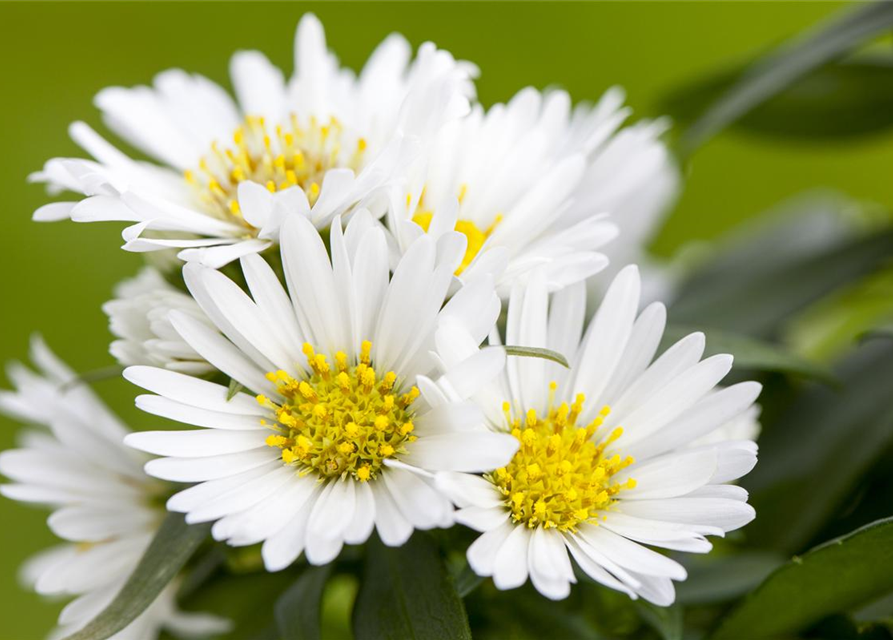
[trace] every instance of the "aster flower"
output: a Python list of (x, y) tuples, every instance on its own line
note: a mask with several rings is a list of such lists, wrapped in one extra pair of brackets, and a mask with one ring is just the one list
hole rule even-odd
[[(133, 161), (82, 122), (73, 124), (69, 134), (93, 159), (52, 159), (31, 179), (47, 183), (51, 193), (70, 191), (87, 196), (81, 201), (48, 204), (35, 213), (36, 220), (123, 221), (135, 223), (124, 231), (125, 249), (142, 252), (178, 247), (183, 260), (199, 260), (210, 266), (220, 266), (249, 253), (265, 249), (277, 240), (282, 216), (293, 212), (308, 218), (321, 230), (336, 216), (360, 204), (373, 205), (379, 190), (396, 178), (445, 121), (467, 113), (473, 67), (426, 42), (413, 62), (409, 44), (397, 34), (385, 39), (356, 78), (327, 50), (322, 25), (309, 13), (299, 23), (295, 43), (295, 74), (289, 81), (259, 51), (237, 52), (230, 65), (238, 105), (222, 88), (203, 77), (175, 69), (158, 74), (152, 87), (106, 88), (97, 95), (96, 103), (109, 130), (162, 165)], [(243, 197), (263, 201), (263, 205), (244, 210)]]
[[(0, 471), (14, 482), (0, 486), (1, 494), (17, 501), (49, 505), (54, 511), (47, 521), (52, 532), (67, 542), (41, 553), (26, 563), (21, 574), (24, 582), (44, 596), (76, 596), (61, 612), (53, 637), (64, 637), (82, 628), (111, 602), (141, 559), (165, 513), (153, 504), (163, 486), (143, 472), (144, 456), (122, 444), (128, 430), (91, 390), (75, 383), (75, 374), (38, 339), (32, 342), (32, 358), (40, 372), (33, 372), (18, 363), (11, 366), (8, 373), (18, 390), (0, 392), (0, 411), (33, 426), (20, 437), (21, 448), (0, 453)], [(176, 582), (168, 586), (153, 604), (114, 639), (144, 640), (157, 638), (164, 629), (184, 638), (226, 632), (229, 623), (210, 615), (181, 612), (175, 604)]]
[[(506, 104), (498, 104), (486, 111), (476, 105), (468, 117), (446, 124), (429, 155), (416, 165), (404, 190), (392, 189), (389, 226), (396, 237), (395, 245), (404, 249), (422, 232), (436, 235), (454, 229), (468, 236), (468, 249), (456, 276), (467, 282), (478, 272), (497, 272), (496, 264), (506, 267), (497, 285), (505, 296), (513, 283), (526, 281), (535, 269), (544, 270), (550, 291), (585, 279), (605, 268), (618, 242), (617, 254), (627, 258), (629, 246), (642, 246), (654, 220), (675, 190), (676, 179), (666, 147), (657, 139), (666, 126), (661, 122), (645, 122), (620, 130), (630, 111), (623, 107), (624, 94), (617, 88), (608, 91), (597, 105), (571, 107), (571, 99), (565, 91), (540, 92), (527, 87)], [(617, 234), (616, 224), (622, 231), (621, 238), (609, 244)]]
[(251, 297), (221, 273), (193, 263), (183, 269), (188, 288), (220, 332), (184, 314), (173, 312), (170, 321), (186, 342), (216, 368), (258, 396), (240, 392), (227, 401), (227, 387), (159, 368), (131, 367), (124, 377), (156, 394), (139, 396), (136, 405), (148, 412), (201, 428), (197, 430), (142, 432), (127, 437), (127, 444), (162, 457), (147, 464), (147, 473), (166, 480), (199, 483), (171, 497), (168, 509), (186, 513), (187, 522), (216, 521), (211, 534), (235, 546), (263, 542), (262, 554), (268, 570), (282, 570), (303, 553), (312, 564), (324, 564), (335, 558), (344, 544), (362, 543), (375, 528), (384, 543), (396, 547), (407, 540), (414, 528), (428, 529), (452, 524), (452, 505), (432, 487), (432, 471), (482, 472), (507, 463), (518, 446), (510, 435), (489, 432), (478, 409), (466, 399), (478, 385), (496, 376), (504, 363), (504, 353), (492, 349), (475, 352), (433, 380), (443, 356), (433, 354), (436, 333), (446, 326), (480, 345), (501, 311), (491, 280), (483, 278), (443, 303), (466, 246), (460, 233), (419, 237), (397, 264), (390, 280), (386, 236), (367, 211), (359, 211), (344, 231), (337, 217), (331, 228), (331, 262), (319, 232), (304, 217), (290, 216), (283, 225), (281, 248), (287, 293), (266, 261), (256, 255), (243, 256), (241, 264)]
[(169, 321), (169, 313), (175, 309), (200, 321), (210, 323), (193, 298), (167, 282), (156, 269), (146, 267), (135, 277), (122, 282), (116, 287), (115, 298), (103, 304), (103, 311), (109, 317), (109, 329), (116, 338), (110, 345), (110, 353), (122, 366), (141, 365), (153, 365), (193, 375), (202, 375), (215, 370), (198, 353), (182, 340)]
[[(513, 434), (521, 446), (510, 463), (483, 475), (438, 473), (437, 484), (461, 506), (455, 520), (484, 533), (468, 549), (469, 566), (481, 576), (492, 576), (498, 589), (516, 588), (529, 579), (542, 594), (554, 599), (566, 597), (575, 578), (570, 557), (593, 581), (664, 606), (674, 602), (673, 580), (684, 580), (687, 574), (680, 563), (647, 547), (702, 553), (711, 550), (706, 535), (723, 535), (748, 523), (755, 515), (742, 488), (727, 484), (747, 473), (755, 465), (757, 445), (749, 440), (725, 441), (690, 447), (691, 443), (749, 412), (761, 385), (747, 381), (719, 390), (715, 387), (731, 368), (732, 356), (718, 355), (701, 360), (705, 344), (704, 334), (695, 333), (681, 340), (652, 362), (664, 330), (665, 308), (656, 302), (637, 315), (641, 284), (636, 266), (620, 271), (581, 340), (585, 299), (582, 283), (556, 294), (550, 308), (544, 278), (537, 276), (527, 289), (514, 288), (509, 307), (506, 335), (507, 343), (546, 347), (568, 355), (573, 366), (568, 370), (547, 361), (510, 358), (503, 378), (479, 391), (474, 400), (484, 408), (493, 432)], [(460, 357), (474, 346), (459, 334), (453, 337), (440, 334), (442, 352)]]

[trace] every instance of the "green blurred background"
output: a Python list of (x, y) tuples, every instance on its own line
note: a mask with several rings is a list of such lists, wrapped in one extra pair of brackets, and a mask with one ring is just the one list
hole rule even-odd
[[(316, 11), (326, 26), (329, 42), (345, 64), (358, 69), (370, 51), (389, 31), (401, 31), (416, 45), (429, 39), (480, 66), (479, 97), (486, 104), (505, 100), (524, 85), (566, 87), (576, 99), (595, 99), (610, 85), (623, 84), (637, 116), (657, 116), (660, 100), (673, 88), (737, 61), (744, 61), (843, 8), (843, 3), (668, 3), (328, 3), (21, 3), (0, 3), (4, 35), (0, 42), (0, 116), (4, 147), (0, 157), (0, 185), (6, 224), (0, 261), (4, 299), (0, 351), (3, 360), (25, 358), (29, 334), (39, 330), (58, 353), (80, 371), (93, 370), (112, 364), (107, 352), (109, 337), (100, 304), (110, 297), (114, 283), (138, 270), (140, 257), (120, 251), (120, 229), (115, 225), (36, 224), (30, 221), (31, 212), (47, 199), (40, 186), (28, 185), (24, 179), (48, 157), (78, 154), (66, 134), (67, 123), (78, 118), (99, 126), (91, 99), (105, 85), (148, 83), (156, 72), (175, 65), (204, 74), (227, 86), (227, 59), (236, 48), (262, 48), (274, 61), (290, 71), (294, 27), (303, 11)], [(893, 207), (893, 132), (844, 142), (778, 140), (725, 133), (700, 150), (687, 167), (684, 193), (653, 247), (657, 253), (668, 256), (689, 240), (714, 238), (736, 224), (799, 192), (818, 187), (836, 188), (860, 199)], [(54, 542), (44, 523), (46, 513), (3, 500), (0, 504), (0, 640), (41, 639), (52, 626), (59, 606), (19, 589), (15, 574), (24, 558)], [(136, 428), (149, 423), (132, 408), (133, 391), (120, 381), (99, 382), (97, 389)], [(12, 447), (17, 426), (0, 418), (0, 448)]]

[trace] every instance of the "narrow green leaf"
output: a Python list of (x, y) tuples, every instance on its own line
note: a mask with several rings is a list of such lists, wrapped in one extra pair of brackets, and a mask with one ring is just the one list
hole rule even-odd
[(830, 23), (821, 26), (758, 61), (744, 76), (741, 80), (710, 107), (684, 134), (680, 142), (680, 150), (687, 155), (724, 128), (787, 87), (797, 79), (852, 50), (864, 42), (890, 29), (893, 24), (893, 2), (871, 3), (849, 12), (841, 18), (835, 16)]
[(227, 402), (231, 401), (234, 397), (244, 389), (243, 385), (235, 380), (236, 379), (231, 379), (229, 385), (227, 394), (226, 399)]
[(861, 337), (861, 341), (876, 339), (893, 339), (893, 323), (888, 325), (880, 326), (864, 333)]
[(179, 572), (198, 547), (207, 538), (211, 524), (187, 525), (182, 514), (169, 512), (136, 568), (113, 601), (80, 631), (68, 636), (67, 640), (105, 640), (125, 628), (144, 611)]
[(728, 556), (695, 558), (687, 568), (688, 578), (676, 585), (677, 601), (684, 605), (695, 604), (699, 605), (730, 601), (741, 596), (755, 588), (773, 571), (785, 562), (785, 557), (779, 554), (760, 552), (745, 552)]
[(460, 597), (464, 599), (478, 587), (484, 580), (484, 578), (475, 573), (466, 560), (455, 579), (456, 588)]
[(710, 640), (730, 640), (740, 638), (773, 638), (795, 633), (829, 614), (846, 611), (882, 596), (893, 589), (893, 518), (875, 522), (847, 535), (819, 546), (775, 571), (732, 613), (724, 618), (718, 629), (712, 635)]
[(642, 619), (657, 632), (663, 640), (683, 640), (683, 608), (677, 605), (666, 607), (660, 607), (643, 600), (637, 600), (635, 605)]
[(353, 624), (356, 640), (471, 640), (471, 635), (465, 610), (448, 571), (435, 543), (427, 534), (417, 531), (402, 548), (387, 548), (376, 536), (368, 543), (366, 566), (353, 614)]
[(873, 233), (855, 232), (852, 224), (847, 224), (845, 209), (854, 207), (853, 202), (833, 197), (811, 197), (766, 213), (758, 223), (747, 232), (721, 241), (710, 258), (703, 260), (679, 285), (676, 297), (669, 310), (669, 317), (677, 324), (710, 327), (763, 338), (776, 337), (796, 316), (814, 302), (880, 268), (893, 252), (893, 231), (886, 227)]
[(81, 384), (89, 384), (119, 377), (125, 368), (117, 364), (110, 366), (85, 372), (74, 377), (60, 386), (60, 391), (66, 391)]
[(308, 566), (294, 584), (282, 594), (275, 604), (275, 617), (280, 639), (285, 640), (318, 640), (321, 636), (320, 616), (323, 591), (330, 572), (330, 565), (320, 567)]
[[(836, 61), (815, 70), (787, 86), (735, 122), (728, 124), (731, 129), (772, 136), (813, 140), (824, 138), (832, 140), (881, 132), (893, 126), (893, 59), (877, 57), (864, 57), (856, 60)], [(744, 78), (746, 69), (737, 67), (679, 88), (666, 98), (660, 111), (672, 117), (675, 123), (692, 123), (703, 111)]]
[(734, 364), (737, 369), (777, 372), (796, 375), (832, 383), (836, 382), (829, 368), (801, 357), (776, 344), (732, 332), (715, 329), (670, 325), (665, 332), (664, 343), (666, 347), (694, 331), (703, 330), (706, 335), (706, 355), (725, 353), (733, 355), (735, 359)]
[(805, 385), (773, 419), (765, 423), (760, 442), (760, 464), (743, 480), (759, 517), (747, 527), (747, 536), (751, 543), (785, 552), (796, 552), (808, 544), (827, 522), (851, 506), (852, 496), (858, 484), (893, 442), (893, 344), (887, 341), (871, 341), (860, 346), (834, 370), (841, 386)]
[(566, 368), (569, 368), (569, 364), (566, 358), (561, 354), (555, 351), (544, 348), (517, 346), (503, 346), (507, 356), (527, 357), (542, 358), (559, 364)]

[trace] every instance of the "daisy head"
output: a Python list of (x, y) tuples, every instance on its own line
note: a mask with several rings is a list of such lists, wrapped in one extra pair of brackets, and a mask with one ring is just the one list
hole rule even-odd
[[(322, 230), (336, 216), (362, 204), (374, 206), (381, 189), (398, 177), (444, 122), (465, 114), (474, 91), (470, 78), (477, 70), (426, 42), (413, 60), (408, 41), (394, 34), (383, 41), (356, 78), (327, 48), (321, 23), (310, 13), (299, 22), (295, 43), (295, 73), (289, 80), (258, 51), (235, 53), (230, 66), (236, 100), (209, 79), (174, 69), (158, 74), (152, 86), (106, 88), (97, 95), (96, 103), (109, 130), (161, 164), (135, 162), (83, 123), (72, 124), (70, 135), (93, 159), (52, 159), (31, 179), (46, 183), (51, 192), (71, 191), (85, 196), (84, 200), (49, 204), (34, 213), (37, 220), (122, 221), (135, 223), (124, 232), (127, 250), (143, 252), (177, 247), (181, 258), (217, 267), (276, 242), (284, 211), (305, 216)], [(255, 184), (257, 191), (243, 195), (241, 187)]]
[[(9, 367), (9, 377), (18, 388), (0, 392), (0, 412), (30, 426), (20, 437), (20, 448), (0, 453), (0, 471), (13, 482), (0, 485), (0, 494), (18, 501), (48, 505), (53, 511), (47, 522), (52, 532), (66, 542), (38, 554), (27, 562), (21, 573), (24, 584), (45, 596), (74, 598), (61, 612), (54, 637), (64, 637), (81, 629), (112, 601), (142, 557), (165, 513), (156, 503), (165, 486), (143, 473), (144, 455), (125, 446), (122, 440), (129, 431), (89, 388), (77, 383), (76, 375), (38, 339), (32, 342), (32, 358), (38, 369), (36, 373), (17, 363)], [(203, 614), (181, 612), (176, 605), (176, 582), (168, 586), (156, 601), (116, 637), (155, 640), (164, 629), (182, 637), (226, 632), (228, 622)]]
[(625, 233), (645, 242), (639, 228), (648, 226), (672, 196), (675, 177), (668, 151), (658, 137), (665, 127), (662, 123), (642, 123), (620, 130), (630, 111), (623, 106), (624, 94), (618, 89), (609, 90), (596, 106), (582, 104), (572, 109), (570, 96), (565, 91), (540, 92), (527, 87), (506, 104), (496, 104), (487, 111), (476, 105), (468, 117), (446, 124), (432, 150), (414, 168), (404, 189), (391, 191), (390, 228), (403, 248), (421, 233), (437, 234), (454, 229), (468, 236), (467, 251), (456, 275), (467, 281), (500, 265), (505, 270), (496, 284), (505, 297), (513, 284), (526, 282), (535, 270), (543, 271), (550, 291), (583, 280), (605, 268), (619, 228)]
[(507, 463), (518, 445), (512, 436), (489, 431), (478, 408), (467, 400), (477, 386), (496, 376), (505, 362), (501, 350), (485, 349), (458, 360), (436, 353), (436, 335), (446, 327), (480, 345), (497, 320), (501, 305), (488, 278), (462, 289), (444, 305), (453, 275), (465, 252), (464, 239), (458, 232), (440, 238), (420, 237), (399, 261), (391, 277), (385, 234), (368, 213), (361, 210), (343, 232), (339, 218), (332, 225), (330, 258), (320, 234), (307, 219), (295, 215), (284, 222), (281, 250), (286, 290), (264, 259), (254, 254), (241, 259), (248, 293), (219, 272), (191, 263), (184, 270), (186, 284), (215, 329), (183, 313), (171, 313), (173, 327), (205, 360), (247, 390), (228, 397), (227, 387), (162, 369), (136, 366), (125, 371), (126, 378), (158, 395), (139, 396), (136, 404), (146, 411), (201, 428), (196, 430), (143, 432), (127, 437), (129, 445), (163, 457), (147, 464), (148, 473), (167, 480), (199, 483), (171, 497), (167, 508), (187, 513), (187, 522), (215, 521), (213, 536), (235, 546), (263, 542), (262, 554), (268, 570), (283, 569), (304, 552), (311, 563), (322, 564), (334, 560), (344, 543), (363, 543), (375, 528), (386, 545), (402, 545), (415, 528), (426, 529), (452, 524), (452, 505), (433, 488), (432, 473), (439, 471), (483, 472)]
[(136, 277), (125, 280), (116, 287), (114, 299), (107, 302), (102, 307), (109, 320), (109, 329), (116, 339), (110, 345), (110, 353), (122, 366), (143, 365), (153, 365), (193, 375), (203, 375), (213, 371), (213, 367), (203, 360), (199, 354), (182, 340), (171, 324), (169, 318), (170, 311), (177, 310), (209, 324), (205, 315), (192, 297), (168, 283), (157, 269), (146, 267)]
[[(494, 432), (511, 434), (520, 447), (509, 463), (481, 476), (455, 473), (438, 474), (437, 483), (461, 507), (455, 519), (483, 533), (468, 550), (469, 565), (481, 576), (491, 576), (499, 589), (515, 588), (530, 579), (539, 592), (553, 599), (566, 597), (575, 578), (570, 559), (592, 580), (662, 606), (674, 602), (673, 580), (686, 579), (683, 566), (648, 547), (703, 553), (711, 550), (706, 535), (721, 535), (746, 524), (755, 516), (744, 490), (728, 483), (749, 472), (756, 462), (756, 444), (749, 439), (692, 444), (700, 438), (748, 414), (761, 388), (756, 382), (745, 382), (721, 389), (716, 387), (732, 366), (732, 356), (718, 355), (701, 360), (705, 344), (703, 334), (688, 335), (654, 360), (664, 329), (665, 307), (655, 302), (638, 314), (640, 279), (635, 266), (623, 269), (615, 279), (585, 333), (581, 332), (586, 301), (582, 283), (556, 294), (549, 305), (546, 284), (539, 277), (525, 289), (515, 288), (509, 304), (506, 343), (545, 347), (568, 355), (570, 370), (544, 360), (509, 358), (504, 376), (475, 395)], [(471, 346), (461, 335), (443, 336), (445, 350), (460, 355)]]

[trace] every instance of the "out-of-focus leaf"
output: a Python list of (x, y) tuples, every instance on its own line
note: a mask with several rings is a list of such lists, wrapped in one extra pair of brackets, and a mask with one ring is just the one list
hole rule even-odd
[(893, 324), (873, 328), (862, 335), (862, 340), (881, 339), (893, 339)]
[(351, 616), (359, 585), (359, 580), (355, 575), (342, 573), (334, 576), (328, 580), (323, 594), (322, 609), (321, 631), (323, 639), (352, 640), (354, 636), (351, 627)]
[(732, 332), (714, 329), (672, 325), (667, 328), (664, 337), (664, 345), (668, 346), (696, 330), (703, 330), (706, 335), (706, 356), (721, 353), (731, 354), (735, 357), (734, 364), (737, 369), (786, 373), (834, 383), (834, 378), (828, 368), (792, 353), (781, 346)]
[(169, 513), (132, 574), (112, 602), (81, 630), (69, 636), (67, 640), (105, 640), (125, 628), (151, 605), (162, 591), (179, 572), (198, 547), (208, 536), (211, 524), (187, 525), (183, 514)]
[(886, 519), (868, 525), (852, 533), (819, 546), (775, 571), (737, 608), (726, 617), (711, 636), (711, 640), (721, 640), (743, 638), (772, 638), (795, 632), (832, 613), (845, 611), (877, 598), (893, 589), (893, 519)]
[(810, 384), (802, 389), (786, 409), (765, 426), (760, 442), (760, 463), (743, 481), (759, 516), (747, 529), (748, 541), (790, 553), (800, 550), (836, 512), (847, 507), (846, 500), (860, 479), (893, 441), (893, 347), (885, 341), (874, 341), (863, 345), (844, 360), (835, 372), (842, 385), (838, 388)]
[(688, 155), (712, 136), (786, 88), (798, 79), (853, 50), (862, 43), (890, 29), (893, 24), (893, 2), (869, 3), (842, 16), (834, 16), (829, 23), (820, 26), (759, 60), (743, 75), (739, 81), (708, 107), (704, 114), (685, 132), (679, 144), (683, 154)]
[[(774, 136), (793, 137), (807, 139), (840, 138), (877, 132), (893, 126), (893, 58), (873, 57), (848, 61), (836, 61), (815, 70), (793, 82), (731, 124), (730, 128)], [(669, 114), (676, 122), (689, 123), (695, 120), (707, 106), (714, 103), (742, 79), (745, 70), (739, 67), (678, 89), (666, 99), (660, 112)]]
[(713, 558), (709, 556), (695, 558), (687, 568), (689, 577), (676, 585), (677, 602), (684, 605), (695, 604), (709, 604), (732, 600), (752, 590), (785, 561), (784, 555), (759, 552), (745, 552), (734, 555)]
[(773, 338), (798, 313), (814, 302), (841, 287), (875, 271), (893, 255), (893, 230), (884, 227), (871, 232), (856, 232), (847, 219), (855, 208), (853, 203), (837, 198), (812, 197), (765, 215), (758, 225), (746, 232), (719, 244), (712, 258), (702, 261), (678, 287), (676, 298), (669, 310), (672, 323), (710, 327), (763, 338)]
[(320, 614), (323, 591), (330, 572), (330, 565), (320, 567), (308, 566), (291, 586), (277, 599), (274, 610), (277, 629), (281, 640), (319, 640), (321, 636)]
[(470, 640), (471, 636), (464, 607), (437, 547), (427, 534), (417, 531), (407, 543), (399, 548), (386, 547), (376, 536), (369, 542), (365, 570), (353, 614), (354, 633), (357, 640)]
[[(784, 341), (800, 354), (827, 362), (839, 357), (851, 348), (855, 342), (876, 337), (883, 337), (885, 328), (883, 324), (893, 318), (893, 265), (889, 265), (857, 282), (844, 287), (812, 305), (789, 324), (784, 334)], [(893, 338), (893, 324), (887, 327), (889, 336)]]
[(467, 561), (465, 561), (455, 578), (456, 590), (463, 599), (475, 590), (484, 580), (484, 578), (475, 573), (471, 568)]
[(683, 608), (677, 604), (666, 607), (659, 607), (641, 599), (634, 604), (643, 620), (657, 632), (663, 640), (683, 640)]
[(191, 611), (199, 611), (212, 613), (232, 621), (234, 626), (231, 632), (214, 640), (280, 640), (278, 631), (274, 622), (274, 607), (278, 597), (295, 581), (295, 575), (287, 571), (274, 573), (262, 572), (258, 573), (233, 575), (219, 574), (205, 584), (193, 594), (181, 602), (181, 606)]

